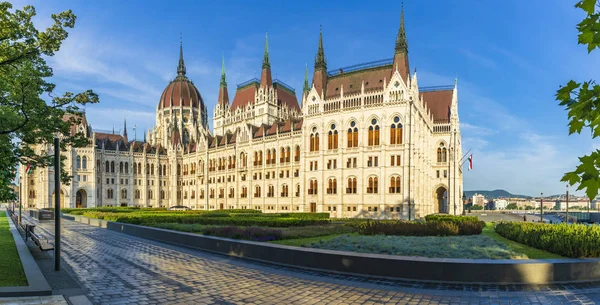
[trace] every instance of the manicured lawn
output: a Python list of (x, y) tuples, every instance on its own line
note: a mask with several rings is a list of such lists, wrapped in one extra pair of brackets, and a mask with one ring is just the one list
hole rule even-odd
[[(326, 242), (337, 237), (339, 237), (346, 234), (333, 234), (334, 235), (329, 235), (303, 238), (289, 239), (274, 241), (270, 243), (284, 245), (302, 247), (309, 247), (313, 244), (321, 242)], [(357, 233), (347, 234), (346, 235), (358, 235)]]
[(563, 258), (565, 257), (525, 245), (505, 238), (496, 233), (494, 229), (494, 224), (488, 222), (483, 230), (482, 234), (494, 239), (507, 245), (513, 251), (525, 254), (529, 259), (544, 259)]
[(0, 210), (0, 286), (25, 286), (28, 284), (21, 262), (8, 222), (9, 220), (6, 215), (6, 212)]

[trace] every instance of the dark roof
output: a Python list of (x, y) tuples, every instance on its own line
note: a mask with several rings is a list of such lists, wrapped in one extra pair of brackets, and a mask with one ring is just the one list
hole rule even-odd
[(421, 92), (421, 95), (428, 108), (429, 108), (432, 114), (434, 121), (440, 121), (449, 122), (450, 116), (450, 112), (453, 94), (453, 90), (438, 90), (432, 91)]

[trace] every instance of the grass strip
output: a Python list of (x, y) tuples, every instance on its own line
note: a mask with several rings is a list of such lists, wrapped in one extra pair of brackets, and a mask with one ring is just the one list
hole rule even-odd
[(550, 259), (563, 258), (565, 257), (525, 245), (505, 238), (501, 236), (495, 232), (493, 223), (488, 222), (484, 228), (482, 234), (494, 239), (499, 242), (506, 244), (510, 249), (516, 252), (526, 255), (530, 259)]
[(11, 230), (8, 222), (9, 220), (6, 215), (6, 212), (0, 210), (0, 286), (27, 286), (28, 284), (21, 262)]
[(337, 234), (321, 236), (311, 237), (305, 238), (289, 239), (274, 241), (270, 243), (276, 244), (292, 246), (303, 247), (309, 247), (313, 244), (321, 242), (325, 242), (340, 236), (347, 235), (349, 236), (358, 235), (358, 233), (354, 233), (350, 234)]

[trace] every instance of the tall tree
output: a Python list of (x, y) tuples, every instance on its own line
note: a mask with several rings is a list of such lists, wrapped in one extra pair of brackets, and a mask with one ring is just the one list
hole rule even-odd
[[(34, 7), (28, 5), (21, 10), (14, 10), (9, 2), (0, 2), (0, 118), (0, 190), (0, 201), (12, 199), (12, 193), (9, 188), (18, 164), (32, 164), (37, 167), (51, 166), (51, 158), (46, 152), (33, 150), (30, 145), (51, 143), (53, 138), (58, 135), (61, 139), (61, 150), (65, 151), (68, 146), (76, 147), (88, 144), (82, 133), (71, 134), (70, 129), (71, 125), (81, 122), (78, 105), (99, 102), (98, 97), (91, 89), (81, 93), (66, 92), (60, 96), (55, 93), (55, 85), (47, 80), (54, 74), (44, 58), (52, 56), (60, 49), (63, 41), (68, 37), (67, 28), (74, 28), (76, 17), (70, 10), (50, 15), (54, 21), (53, 25), (44, 31), (38, 31), (31, 20), (36, 14)], [(68, 182), (70, 177), (61, 170), (63, 182)]]
[[(593, 80), (581, 82), (571, 80), (565, 86), (561, 86), (556, 95), (556, 99), (560, 101), (560, 105), (565, 107), (568, 112), (569, 124), (569, 134), (576, 133), (580, 134), (584, 128), (590, 130), (592, 138), (600, 137), (600, 85)], [(598, 194), (600, 186), (600, 150), (596, 150), (579, 158), (580, 163), (574, 171), (565, 173), (561, 181), (568, 182), (571, 186), (579, 184), (577, 191), (585, 189), (586, 195), (593, 200)], [(586, 16), (577, 26), (578, 32), (578, 43), (587, 46), (588, 54), (600, 47), (600, 2), (596, 0), (583, 0), (576, 3), (575, 8), (580, 9), (585, 12)]]

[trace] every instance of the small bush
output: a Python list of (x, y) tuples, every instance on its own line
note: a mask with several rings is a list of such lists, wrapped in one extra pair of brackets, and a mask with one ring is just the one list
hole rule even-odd
[(232, 226), (225, 227), (212, 227), (204, 229), (204, 234), (209, 235), (223, 237), (227, 238), (248, 240), (265, 242), (270, 241), (281, 239), (282, 235), (282, 231), (280, 230), (266, 228), (254, 227), (240, 228)]
[(514, 222), (502, 222), (495, 225), (495, 231), (500, 235), (504, 237), (529, 246), (564, 256), (573, 258), (594, 257), (600, 257), (600, 227), (574, 224), (548, 224), (536, 223)]
[(456, 223), (465, 222), (478, 222), (479, 220), (477, 216), (462, 216), (448, 215), (432, 214), (427, 216), (426, 215), (425, 220), (429, 222), (436, 222), (443, 221)]
[(423, 223), (399, 221), (389, 221), (385, 222), (381, 221), (368, 221), (358, 225), (357, 228), (360, 235), (388, 235), (411, 236), (452, 236), (459, 235), (459, 228), (455, 223), (447, 222), (429, 222)]

